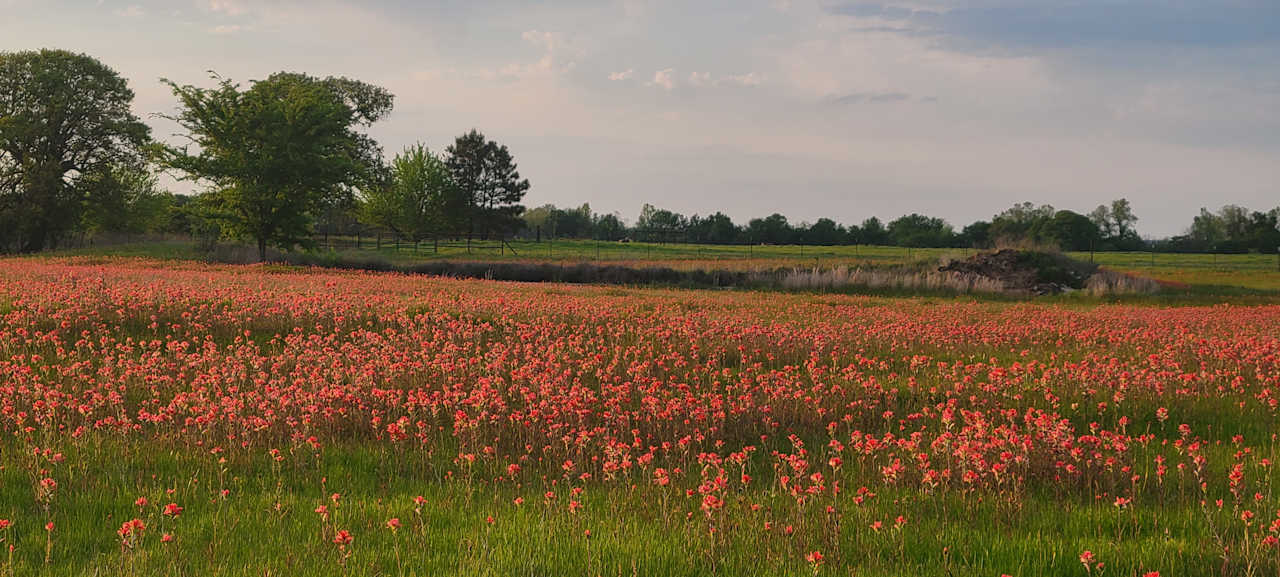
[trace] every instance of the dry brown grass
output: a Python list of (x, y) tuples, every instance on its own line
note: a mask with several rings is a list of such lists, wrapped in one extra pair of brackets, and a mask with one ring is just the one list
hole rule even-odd
[(1137, 276), (1103, 268), (1099, 268), (1086, 282), (1086, 289), (1092, 296), (1102, 296), (1128, 294), (1152, 294), (1160, 291), (1162, 285), (1157, 281), (1150, 278)]
[(795, 269), (786, 274), (781, 280), (782, 287), (791, 290), (838, 290), (857, 287), (879, 290), (910, 290), (947, 291), (963, 293), (999, 293), (1006, 292), (1000, 281), (974, 275), (966, 275), (928, 270), (896, 269), (870, 269), (839, 267), (830, 269)]

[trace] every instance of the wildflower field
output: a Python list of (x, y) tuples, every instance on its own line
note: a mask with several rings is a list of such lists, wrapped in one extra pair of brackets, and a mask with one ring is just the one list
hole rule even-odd
[(264, 266), (228, 266), (123, 258), (0, 259), (0, 575), (448, 575), (1274, 575), (1280, 572), (1277, 416), (1280, 390), (1280, 305), (1154, 306), (1092, 302), (1025, 302), (507, 283)]

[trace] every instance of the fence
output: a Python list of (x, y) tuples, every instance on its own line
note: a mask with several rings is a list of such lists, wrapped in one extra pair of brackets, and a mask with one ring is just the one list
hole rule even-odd
[(520, 256), (518, 252), (506, 238), (477, 239), (473, 238), (437, 238), (413, 240), (393, 234), (381, 233), (365, 234), (359, 233), (351, 236), (329, 236), (315, 237), (311, 240), (315, 246), (323, 250), (341, 251), (362, 250), (388, 251), (418, 255), (461, 252), (480, 255), (490, 254)]

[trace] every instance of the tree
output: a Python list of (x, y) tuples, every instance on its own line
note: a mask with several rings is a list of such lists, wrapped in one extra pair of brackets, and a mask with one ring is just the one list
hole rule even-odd
[(652, 241), (654, 237), (664, 242), (671, 236), (676, 233), (685, 231), (689, 224), (688, 219), (681, 214), (665, 209), (659, 209), (649, 204), (644, 204), (637, 221), (636, 228), (637, 232), (643, 234), (646, 240)]
[(303, 74), (281, 72), (254, 83), (247, 91), (229, 80), (219, 79), (217, 87), (208, 89), (165, 81), (180, 101), (180, 113), (168, 117), (186, 130), (189, 146), (160, 146), (157, 151), (157, 162), (191, 180), (205, 182), (212, 186), (209, 206), (233, 236), (255, 240), (261, 260), (265, 260), (268, 245), (288, 250), (297, 245), (311, 247), (312, 222), (317, 211), (336, 196), (349, 195), (358, 186), (373, 186), (380, 180), (381, 151), (372, 139), (358, 131), (385, 116), (392, 108), (393, 96), (382, 88), (344, 78), (316, 78)]
[(1110, 208), (1105, 205), (1098, 205), (1088, 216), (1099, 230), (1101, 235), (1105, 239), (1109, 239), (1113, 237), (1115, 233)]
[(880, 220), (876, 217), (872, 216), (864, 220), (860, 227), (860, 240), (862, 244), (871, 245), (888, 245), (891, 241), (889, 234)]
[(1225, 228), (1219, 216), (1202, 207), (1198, 216), (1194, 217), (1192, 225), (1188, 231), (1187, 236), (1200, 250), (1213, 250), (1225, 236)]
[(913, 213), (899, 218), (889, 223), (887, 230), (888, 234), (896, 246), (919, 247), (944, 247), (952, 245), (954, 240), (954, 232), (951, 226), (941, 219)]
[(1225, 239), (1235, 244), (1243, 245), (1247, 243), (1250, 230), (1250, 214), (1247, 208), (1236, 205), (1225, 205), (1220, 210), (1218, 215), (1223, 228)]
[(774, 213), (767, 217), (750, 220), (745, 231), (751, 242), (758, 244), (774, 244), (778, 245), (791, 243), (794, 231), (784, 216), (778, 213)]
[(597, 239), (614, 241), (623, 239), (626, 235), (626, 228), (620, 218), (615, 214), (605, 214), (598, 217), (594, 224)]
[(845, 228), (828, 218), (820, 218), (806, 229), (805, 236), (805, 243), (826, 246), (831, 246), (841, 244), (846, 236)]
[(739, 227), (734, 223), (730, 217), (721, 212), (717, 212), (704, 219), (705, 233), (704, 241), (716, 244), (726, 244), (735, 242), (740, 233)]
[(447, 214), (450, 200), (456, 197), (452, 178), (444, 160), (420, 143), (406, 148), (392, 160), (390, 168), (390, 182), (383, 186), (369, 187), (363, 194), (363, 217), (371, 224), (385, 228), (416, 242), (443, 231), (448, 222)]
[(135, 234), (159, 231), (166, 228), (174, 196), (159, 189), (157, 179), (146, 170), (135, 166), (117, 166), (108, 170), (95, 172), (85, 176), (83, 180), (86, 195), (81, 228), (89, 233), (108, 232)]
[(1249, 235), (1248, 242), (1251, 247), (1263, 253), (1274, 253), (1280, 250), (1280, 209), (1274, 209), (1266, 213), (1257, 211), (1253, 212), (1250, 216)]
[(991, 236), (990, 231), (992, 223), (979, 220), (964, 227), (960, 234), (960, 239), (963, 244), (973, 248), (986, 248), (991, 246)]
[(528, 180), (520, 177), (516, 164), (506, 146), (485, 138), (483, 134), (474, 129), (456, 138), (454, 143), (447, 150), (449, 156), (446, 162), (462, 200), (465, 210), (460, 220), (464, 221), (468, 238), (478, 232), (487, 238), (489, 233), (496, 232), (501, 234), (515, 231), (519, 225), (519, 216), (523, 209), (519, 204), (530, 187)]
[(1110, 213), (1114, 237), (1121, 240), (1137, 239), (1136, 223), (1139, 219), (1133, 212), (1130, 204), (1127, 199), (1121, 198), (1112, 202)]
[(1102, 239), (1107, 242), (1110, 247), (1125, 250), (1140, 249), (1143, 243), (1138, 235), (1135, 224), (1139, 219), (1133, 212), (1128, 199), (1121, 198), (1112, 202), (1110, 206), (1100, 205), (1090, 213), (1089, 218), (1098, 228)]
[(79, 223), (87, 184), (121, 166), (142, 167), (141, 149), (149, 141), (149, 129), (130, 111), (134, 93), (115, 71), (90, 56), (57, 50), (0, 53), (0, 250), (37, 251), (55, 243)]
[(1091, 250), (1096, 247), (1096, 243), (1100, 240), (1100, 232), (1097, 227), (1089, 217), (1069, 210), (1062, 210), (1057, 212), (1043, 224), (1039, 231), (1039, 237), (1041, 241), (1049, 243), (1064, 250), (1079, 251)]
[(1056, 213), (1055, 209), (1049, 205), (1042, 205), (1037, 207), (1031, 202), (1019, 203), (997, 215), (992, 219), (988, 233), (990, 239), (999, 242), (1015, 242), (1019, 241), (1044, 242), (1049, 239), (1044, 238), (1043, 230)]
[(558, 238), (589, 238), (593, 236), (594, 230), (595, 215), (587, 202), (579, 207), (572, 209), (561, 209), (553, 207), (548, 220), (552, 231)]

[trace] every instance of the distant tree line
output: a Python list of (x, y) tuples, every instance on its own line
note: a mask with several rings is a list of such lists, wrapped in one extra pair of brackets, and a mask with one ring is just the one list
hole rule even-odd
[(873, 216), (858, 224), (844, 225), (827, 218), (793, 224), (783, 215), (777, 213), (739, 225), (720, 211), (707, 216), (689, 216), (645, 204), (633, 226), (627, 226), (617, 214), (595, 214), (588, 203), (576, 208), (561, 208), (548, 204), (525, 211), (523, 235), (568, 238), (721, 244), (864, 245), (983, 248), (1017, 245), (1076, 251), (1148, 250), (1153, 247), (1164, 251), (1275, 252), (1280, 244), (1280, 227), (1276, 226), (1280, 208), (1264, 213), (1232, 206), (1215, 215), (1202, 210), (1187, 235), (1159, 241), (1146, 241), (1137, 234), (1137, 218), (1126, 198), (1099, 206), (1087, 215), (1068, 210), (1058, 210), (1049, 205), (1017, 204), (987, 220), (976, 221), (957, 231), (943, 219), (912, 213), (885, 223)]
[[(362, 130), (390, 114), (395, 98), (385, 89), (352, 79), (281, 72), (243, 86), (214, 74), (211, 88), (164, 81), (179, 102), (176, 114), (164, 116), (182, 128), (179, 144), (158, 143), (131, 110), (134, 94), (117, 72), (90, 56), (57, 50), (0, 53), (0, 253), (35, 252), (98, 234), (182, 233), (209, 240), (232, 239), (252, 242), (264, 259), (268, 248), (312, 248), (316, 235), (385, 233), (417, 242), (431, 238), (506, 238), (510, 236), (727, 244), (876, 245), (986, 248), (1016, 243), (1055, 247), (1066, 250), (1275, 251), (1280, 244), (1280, 209), (1261, 212), (1230, 205), (1215, 213), (1202, 209), (1184, 235), (1149, 243), (1137, 233), (1138, 218), (1124, 198), (1084, 214), (1026, 202), (957, 230), (942, 219), (914, 213), (884, 222), (874, 216), (847, 226), (829, 218), (796, 223), (777, 213), (738, 224), (722, 212), (691, 216), (645, 204), (632, 226), (616, 214), (596, 214), (587, 203), (574, 209), (545, 205), (525, 210), (521, 203), (530, 187), (507, 147), (472, 129), (438, 153), (418, 143), (387, 159), (379, 145)], [(176, 195), (160, 188), (157, 171), (199, 184), (198, 195)]]

